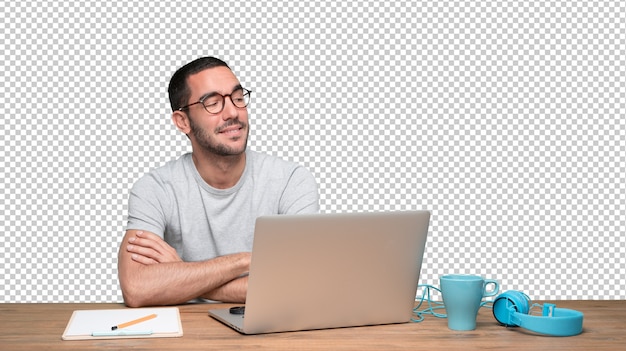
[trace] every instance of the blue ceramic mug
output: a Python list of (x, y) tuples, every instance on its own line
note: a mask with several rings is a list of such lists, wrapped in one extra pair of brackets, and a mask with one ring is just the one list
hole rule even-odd
[[(452, 274), (440, 276), (440, 286), (448, 320), (448, 327), (453, 330), (474, 330), (476, 327), (476, 318), (482, 299), (488, 296), (495, 296), (499, 290), (499, 284), (496, 280), (488, 279), (475, 275), (468, 275)], [(494, 285), (491, 289), (487, 289), (488, 285)]]

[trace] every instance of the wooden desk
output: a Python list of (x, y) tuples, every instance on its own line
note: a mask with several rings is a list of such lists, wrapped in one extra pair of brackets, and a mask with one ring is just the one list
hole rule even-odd
[(476, 331), (457, 332), (447, 329), (447, 320), (428, 316), (424, 322), (364, 327), (245, 336), (234, 331), (208, 316), (207, 309), (230, 306), (201, 304), (180, 306), (184, 337), (178, 338), (98, 340), (76, 341), (62, 341), (61, 337), (73, 311), (80, 309), (100, 309), (125, 308), (120, 304), (0, 304), (0, 350), (92, 350), (113, 349), (158, 350), (191, 350), (195, 349), (238, 350), (244, 349), (277, 350), (466, 350), (482, 349), (605, 350), (626, 349), (626, 301), (556, 301), (557, 307), (575, 309), (584, 312), (584, 330), (581, 335), (570, 337), (550, 337), (534, 335), (519, 328), (505, 328), (497, 325), (489, 309), (481, 309), (478, 316)]

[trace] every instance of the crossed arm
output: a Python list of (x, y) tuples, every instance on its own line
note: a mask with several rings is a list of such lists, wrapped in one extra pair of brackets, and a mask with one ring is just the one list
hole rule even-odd
[(247, 276), (243, 276), (249, 271), (251, 253), (241, 253), (223, 256), (200, 262), (183, 262), (173, 248), (157, 235), (146, 231), (128, 230), (125, 235), (119, 249), (118, 258), (118, 273), (125, 304), (131, 307), (180, 304), (198, 297), (227, 302), (245, 302), (247, 287)]

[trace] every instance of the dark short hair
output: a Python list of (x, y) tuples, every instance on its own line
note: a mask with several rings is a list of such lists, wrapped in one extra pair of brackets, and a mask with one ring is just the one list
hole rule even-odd
[(231, 68), (223, 61), (214, 57), (202, 57), (184, 65), (175, 72), (170, 81), (168, 91), (172, 111), (175, 111), (186, 104), (191, 95), (191, 93), (186, 80), (192, 75), (211, 68), (223, 66), (224, 67)]

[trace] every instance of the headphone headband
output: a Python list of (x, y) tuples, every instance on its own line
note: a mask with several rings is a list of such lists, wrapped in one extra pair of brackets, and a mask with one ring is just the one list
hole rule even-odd
[(560, 308), (556, 308), (554, 304), (543, 304), (543, 316), (537, 316), (529, 315), (529, 297), (522, 293), (517, 291), (509, 291), (499, 295), (494, 301), (492, 308), (494, 316), (498, 322), (506, 326), (518, 326), (538, 333), (557, 336), (570, 336), (582, 333), (583, 313), (575, 310)]

